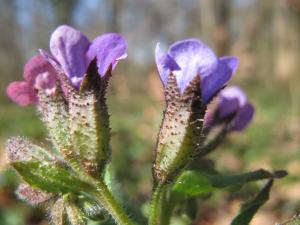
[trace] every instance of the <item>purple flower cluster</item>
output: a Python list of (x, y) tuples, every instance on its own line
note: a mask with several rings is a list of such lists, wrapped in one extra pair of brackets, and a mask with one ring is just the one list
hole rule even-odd
[[(27, 62), (24, 68), (24, 81), (13, 81), (7, 88), (7, 95), (16, 103), (23, 106), (38, 102), (37, 93), (38, 90), (43, 90), (50, 95), (55, 91), (56, 84), (60, 77), (65, 74), (75, 88), (79, 88), (82, 80), (91, 62), (96, 60), (99, 75), (102, 77), (110, 70), (114, 69), (118, 62), (126, 57), (127, 45), (125, 40), (120, 34), (112, 33), (108, 33), (97, 37), (91, 42), (79, 31), (67, 25), (61, 25), (52, 34), (50, 40), (50, 54), (41, 49), (39, 54), (33, 57)], [(238, 65), (238, 60), (236, 57), (228, 56), (218, 58), (210, 48), (200, 41), (195, 39), (187, 39), (175, 43), (171, 45), (166, 54), (161, 52), (159, 43), (157, 44), (155, 52), (156, 63), (161, 80), (165, 88), (168, 77), (171, 73), (175, 75), (179, 91), (182, 95), (190, 83), (196, 76), (200, 77), (201, 98), (206, 104), (221, 90), (231, 77), (235, 71)], [(251, 120), (254, 112), (253, 106), (248, 102), (244, 93), (238, 87), (230, 87), (220, 92), (218, 107), (213, 116), (214, 123), (216, 124), (232, 118), (232, 130), (243, 130)]]
[(67, 25), (61, 25), (53, 33), (50, 40), (50, 50), (52, 55), (43, 50), (40, 50), (40, 54), (35, 56), (28, 61), (24, 69), (24, 81), (16, 81), (10, 84), (7, 89), (7, 94), (13, 101), (22, 106), (37, 102), (37, 91), (41, 89), (46, 90), (46, 93), (51, 94), (55, 89), (55, 84), (61, 75), (65, 74), (75, 88), (79, 87), (83, 78), (87, 71), (88, 67), (92, 61), (96, 59), (99, 75), (103, 77), (109, 70), (113, 70), (119, 60), (126, 58), (127, 45), (125, 40), (120, 34), (112, 33), (108, 33), (97, 37), (91, 42), (79, 31)]

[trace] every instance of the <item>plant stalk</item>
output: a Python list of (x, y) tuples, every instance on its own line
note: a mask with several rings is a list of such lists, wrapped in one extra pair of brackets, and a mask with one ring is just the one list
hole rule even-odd
[(96, 184), (95, 182), (96, 189), (89, 192), (87, 193), (96, 199), (100, 205), (102, 205), (113, 218), (118, 225), (132, 225), (134, 224), (127, 215), (122, 208), (117, 202), (107, 187), (105, 183), (101, 180), (97, 180)]
[(148, 225), (157, 225), (157, 218), (160, 210), (160, 206), (161, 198), (163, 191), (163, 185), (159, 184), (157, 184), (153, 189), (150, 205), (150, 209), (148, 221)]
[(161, 212), (160, 221), (160, 225), (170, 225), (172, 213), (177, 203), (177, 201), (173, 198), (172, 194), (167, 192), (168, 191), (164, 191), (163, 196), (162, 208)]

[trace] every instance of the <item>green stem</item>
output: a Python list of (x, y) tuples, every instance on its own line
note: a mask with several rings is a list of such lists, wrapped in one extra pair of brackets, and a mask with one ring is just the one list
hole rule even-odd
[(110, 191), (109, 190), (104, 182), (101, 178), (96, 179), (92, 177), (91, 177), (82, 170), (81, 166), (76, 159), (72, 158), (69, 158), (69, 161), (73, 170), (77, 173), (80, 178), (85, 181), (91, 185), (91, 187), (89, 190), (85, 190), (84, 192), (89, 195), (97, 201), (113, 218), (118, 225), (132, 225), (135, 224), (131, 221), (122, 208), (117, 202)]
[(153, 188), (153, 189), (150, 206), (150, 210), (149, 214), (148, 225), (157, 225), (157, 219), (160, 208), (161, 192), (162, 194), (163, 189), (163, 185), (159, 184)]
[(168, 193), (167, 191), (164, 191), (163, 196), (161, 211), (160, 221), (160, 225), (169, 225), (170, 223), (172, 213), (173, 209), (173, 207), (169, 204)]
[(87, 192), (97, 200), (99, 204), (103, 206), (113, 218), (118, 225), (132, 225), (134, 224), (126, 214), (119, 204), (116, 201), (107, 187), (105, 183), (101, 180), (97, 180), (96, 184), (97, 190), (95, 191)]
[(172, 193), (165, 191), (164, 194), (164, 196), (162, 204), (161, 218), (160, 225), (170, 225), (171, 221), (172, 214), (174, 209), (178, 202), (176, 198), (172, 195)]
[(174, 207), (170, 206), (171, 208), (169, 209), (165, 209), (162, 214), (161, 219), (161, 224), (159, 225), (170, 225), (172, 212), (173, 212), (173, 208)]

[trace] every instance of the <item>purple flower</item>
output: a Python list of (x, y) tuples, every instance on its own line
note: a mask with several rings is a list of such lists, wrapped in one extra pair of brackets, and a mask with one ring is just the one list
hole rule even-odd
[(157, 44), (155, 53), (157, 66), (163, 85), (166, 86), (169, 74), (173, 73), (176, 77), (177, 82), (181, 95), (189, 84), (196, 76), (200, 76), (201, 80), (201, 96), (204, 102), (208, 102), (224, 85), (229, 80), (236, 69), (238, 64), (238, 59), (235, 57), (231, 57), (227, 56), (218, 58), (210, 48), (200, 41), (195, 39), (189, 39), (177, 42), (170, 46), (169, 50), (166, 54), (162, 53), (158, 44)]
[(16, 103), (22, 106), (25, 106), (32, 103), (37, 103), (37, 90), (41, 90), (41, 89), (45, 90), (48, 95), (52, 94), (55, 90), (55, 86), (57, 74), (53, 67), (40, 55), (36, 55), (27, 62), (24, 67), (23, 81), (15, 81), (9, 84), (7, 88), (7, 95)]
[(247, 100), (245, 93), (239, 88), (235, 86), (231, 86), (221, 91), (219, 95), (218, 103), (214, 118), (215, 122), (220, 121), (218, 122), (230, 120), (231, 130), (240, 131), (246, 128), (246, 127), (252, 119), (254, 114), (254, 108)]
[(89, 65), (94, 59), (96, 59), (99, 75), (104, 76), (110, 68), (114, 69), (119, 60), (126, 58), (127, 45), (125, 39), (120, 34), (112, 33), (108, 33), (97, 37), (91, 42), (79, 31), (67, 25), (60, 25), (53, 33), (50, 39), (50, 49), (52, 56), (41, 49), (41, 54), (56, 68), (60, 69), (69, 79), (74, 87), (79, 87), (83, 77), (86, 73)]

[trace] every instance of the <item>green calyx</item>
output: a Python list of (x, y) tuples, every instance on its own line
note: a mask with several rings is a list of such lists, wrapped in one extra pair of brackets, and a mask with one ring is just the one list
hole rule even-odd
[(166, 102), (167, 103), (158, 138), (155, 159), (153, 170), (154, 177), (157, 182), (162, 184), (166, 182), (171, 182), (179, 173), (196, 151), (199, 150), (202, 145), (203, 139), (202, 129), (203, 123), (203, 119), (206, 108), (205, 104), (201, 101), (200, 78), (197, 76), (190, 84), (182, 95), (179, 92), (174, 74), (170, 74), (168, 80), (165, 92)]
[(109, 142), (110, 138), (109, 117), (107, 110), (105, 95), (106, 87), (110, 74), (102, 78), (97, 74), (89, 69), (88, 73), (84, 78), (81, 87), (77, 90), (70, 85), (68, 79), (62, 79), (61, 84), (64, 87), (57, 85), (55, 94), (50, 96), (40, 91), (39, 96), (39, 108), (42, 118), (48, 129), (50, 138), (56, 151), (63, 156), (65, 160), (74, 170), (79, 171), (95, 178), (100, 176), (106, 164), (109, 160), (110, 156)]

